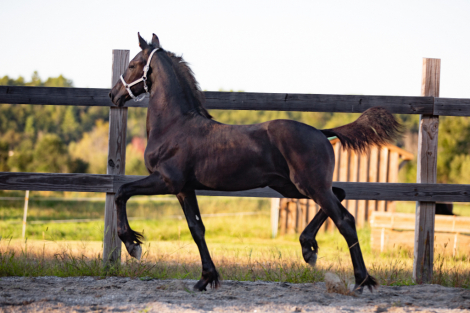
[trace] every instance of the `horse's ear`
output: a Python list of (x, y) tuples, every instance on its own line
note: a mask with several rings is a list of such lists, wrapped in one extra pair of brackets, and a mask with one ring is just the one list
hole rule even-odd
[(153, 32), (152, 38), (152, 42), (151, 40), (152, 45), (156, 48), (160, 48), (160, 43), (158, 38)]
[(143, 50), (147, 48), (148, 48), (148, 44), (147, 43), (140, 35), (140, 33), (138, 33), (139, 43), (139, 45), (141, 48)]

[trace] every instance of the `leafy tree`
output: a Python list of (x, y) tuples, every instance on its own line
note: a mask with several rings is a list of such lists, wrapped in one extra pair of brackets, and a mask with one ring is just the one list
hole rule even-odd
[(15, 150), (9, 150), (9, 158), (7, 163), (11, 171), (16, 172), (26, 172), (30, 170), (33, 159), (33, 153), (34, 147), (33, 143), (31, 139), (26, 138), (20, 142), (17, 146)]
[[(140, 151), (134, 146), (131, 143), (127, 145), (126, 150), (126, 175), (147, 175), (149, 174), (145, 165), (143, 151)], [(146, 139), (142, 141), (146, 141)]]
[[(88, 164), (82, 160), (71, 157), (68, 153), (67, 145), (74, 141), (80, 140), (84, 133), (91, 130), (97, 119), (108, 119), (109, 109), (100, 107), (57, 106), (41, 105), (22, 105), (0, 104), (0, 133), (1, 151), (7, 150), (7, 161), (2, 161), (6, 153), (0, 152), (0, 166), (2, 170), (21, 171), (82, 172), (87, 171)], [(73, 82), (61, 75), (57, 77), (51, 77), (44, 81), (40, 77), (35, 71), (28, 82), (22, 77), (15, 79), (5, 76), (0, 79), (0, 85), (29, 86), (56, 87), (73, 87)], [(41, 151), (57, 151), (56, 154), (41, 153)], [(59, 152), (64, 155), (61, 159), (58, 155)], [(52, 162), (59, 162), (55, 166)]]
[(9, 171), (9, 167), (7, 164), (7, 163), (9, 156), (8, 144), (6, 142), (0, 141), (0, 171), (4, 172)]
[[(23, 140), (23, 133), (29, 136), (37, 136), (39, 132), (46, 133), (53, 133), (57, 135), (67, 144), (80, 139), (83, 133), (91, 130), (97, 119), (107, 120), (109, 115), (109, 109), (105, 107), (91, 107), (48, 105), (20, 105), (0, 104), (0, 139), (8, 143), (10, 150), (13, 150), (19, 143), (19, 141), (10, 141), (16, 139)], [(40, 77), (37, 72), (34, 72), (30, 81), (27, 83), (23, 77), (13, 79), (7, 76), (0, 78), (0, 85), (29, 86), (58, 87), (73, 87), (73, 82), (61, 75), (57, 77), (53, 77), (43, 81)], [(14, 131), (15, 133), (22, 134), (19, 138), (14, 137), (4, 138), (4, 135), (9, 131)]]
[(90, 132), (84, 133), (82, 138), (77, 142), (73, 142), (70, 144), (68, 149), (70, 154), (74, 159), (78, 159), (87, 164), (89, 164), (88, 171), (95, 174), (106, 174), (107, 170), (108, 144), (109, 123), (102, 120), (97, 120), (95, 126)]
[(438, 143), (438, 166), (437, 173), (439, 182), (448, 183), (469, 183), (469, 179), (465, 175), (470, 166), (470, 117), (441, 117), (440, 119)]
[(41, 136), (34, 149), (32, 156), (32, 161), (28, 167), (28, 171), (37, 172), (62, 173), (68, 172), (68, 168), (70, 161), (70, 157), (67, 152), (66, 146), (59, 136), (54, 134), (46, 134)]

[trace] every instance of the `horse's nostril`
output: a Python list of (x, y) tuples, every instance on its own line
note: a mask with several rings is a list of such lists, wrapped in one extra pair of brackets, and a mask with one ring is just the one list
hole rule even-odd
[(112, 95), (110, 91), (108, 95), (111, 99), (112, 97)]

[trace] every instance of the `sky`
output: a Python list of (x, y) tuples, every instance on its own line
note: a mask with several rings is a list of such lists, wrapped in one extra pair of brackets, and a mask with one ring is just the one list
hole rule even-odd
[(190, 64), (203, 90), (216, 91), (220, 89), (251, 92), (420, 96), (422, 57), (441, 58), (441, 97), (470, 98), (470, 1), (447, 0), (443, 1), (383, 1), (379, 0), (369, 1), (295, 1), (254, 1), (197, 1), (170, 0), (108, 1), (49, 1), (1, 0), (0, 20), (1, 24), (0, 77), (6, 75), (15, 78), (21, 75), (28, 80), (36, 70), (42, 79), (62, 75), (73, 80), (75, 87), (111, 88), (112, 49), (130, 50), (131, 58), (139, 52), (137, 32), (150, 41), (153, 32), (159, 37), (162, 47), (183, 56)]

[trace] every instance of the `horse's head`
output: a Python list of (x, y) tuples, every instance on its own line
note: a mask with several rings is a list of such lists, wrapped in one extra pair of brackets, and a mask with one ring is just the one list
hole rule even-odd
[(119, 80), (110, 91), (109, 95), (113, 103), (118, 106), (123, 106), (125, 102), (133, 98), (137, 101), (143, 98), (144, 94), (150, 90), (151, 82), (147, 80), (148, 75), (151, 71), (150, 62), (153, 55), (160, 47), (159, 38), (153, 33), (151, 44), (149, 45), (138, 33), (139, 43), (142, 50), (131, 60), (127, 69), (121, 76)]

